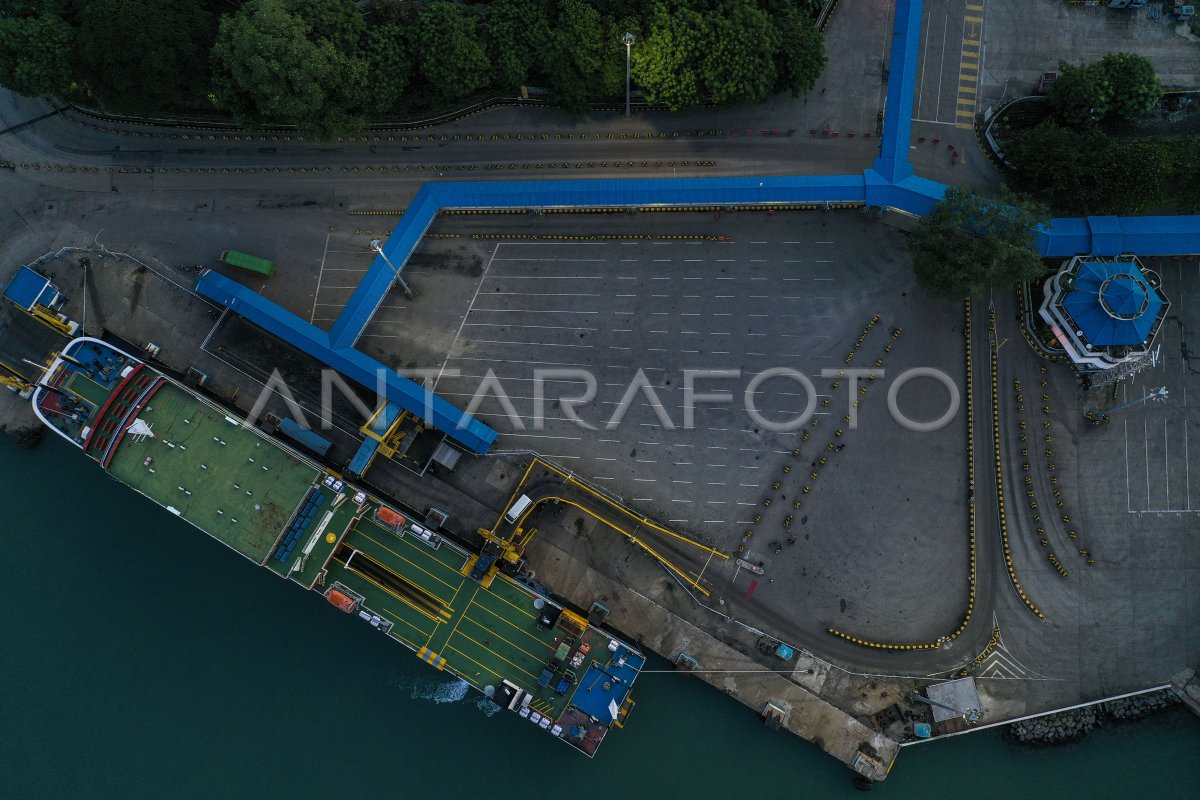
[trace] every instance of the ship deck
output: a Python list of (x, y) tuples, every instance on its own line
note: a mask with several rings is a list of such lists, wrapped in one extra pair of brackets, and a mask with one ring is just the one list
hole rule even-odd
[[(362, 597), (361, 607), (394, 624), (389, 634), (418, 652), (420, 657), (441, 669), (449, 670), (480, 690), (489, 685), (498, 687), (505, 679), (533, 695), (530, 709), (557, 721), (571, 705), (582, 705), (588, 693), (602, 694), (601, 686), (588, 686), (584, 679), (591, 671), (605, 667), (612, 654), (609, 635), (588, 626), (571, 650), (585, 644), (588, 652), (577, 668), (566, 667), (574, 678), (566, 687), (560, 683), (566, 673), (559, 671), (548, 686), (539, 686), (539, 675), (568, 635), (558, 627), (544, 628), (538, 625), (539, 612), (534, 605), (537, 595), (504, 574), (497, 574), (487, 586), (465, 575), (471, 557), (467, 553), (444, 541), (436, 550), (408, 530), (400, 535), (365, 516), (343, 537), (329, 567), (326, 586), (341, 583)], [(645, 658), (622, 650), (636, 658), (635, 672)], [(606, 706), (606, 701), (590, 703), (601, 710)]]
[(155, 436), (143, 439), (128, 434), (120, 441), (108, 466), (110, 474), (194, 524), (248, 558), (263, 564), (297, 505), (321, 473), (250, 429), (233, 423), (219, 410), (169, 383), (159, 389), (137, 416), (151, 426)]

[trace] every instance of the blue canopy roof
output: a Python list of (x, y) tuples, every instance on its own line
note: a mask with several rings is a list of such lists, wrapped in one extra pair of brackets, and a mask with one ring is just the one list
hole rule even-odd
[(1063, 296), (1059, 304), (1090, 344), (1100, 347), (1143, 344), (1151, 335), (1165, 303), (1164, 297), (1148, 281), (1134, 261), (1081, 261), (1074, 277), (1074, 289)]
[[(51, 286), (50, 280), (28, 267), (22, 266), (14, 276), (5, 290), (4, 297), (29, 312), (38, 303), (44, 292)], [(50, 294), (54, 294), (53, 289)]]

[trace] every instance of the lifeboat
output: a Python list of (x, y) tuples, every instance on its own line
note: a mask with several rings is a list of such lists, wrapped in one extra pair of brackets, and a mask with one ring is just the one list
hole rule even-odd
[(336, 607), (346, 613), (353, 613), (357, 603), (355, 599), (336, 589), (330, 589), (325, 595), (326, 599)]

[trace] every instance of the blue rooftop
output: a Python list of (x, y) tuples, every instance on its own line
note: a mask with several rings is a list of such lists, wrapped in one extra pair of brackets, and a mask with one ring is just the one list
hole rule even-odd
[[(615, 718), (611, 703), (619, 709), (626, 699), (639, 672), (646, 662), (645, 656), (632, 652), (622, 645), (612, 656), (607, 664), (594, 663), (583, 676), (571, 700), (573, 706), (606, 724), (611, 724)], [(624, 664), (617, 665), (623, 656)]]
[(1074, 277), (1074, 289), (1065, 293), (1060, 301), (1061, 306), (1088, 343), (1100, 347), (1143, 344), (1151, 336), (1161, 313), (1165, 311), (1166, 302), (1162, 295), (1151, 285), (1135, 261), (1081, 261)]
[(389, 401), (423, 419), (475, 454), (487, 453), (497, 435), (494, 430), (413, 381), (349, 345), (338, 346), (332, 342), (329, 334), (261, 296), (257, 292), (209, 269), (197, 281), (196, 292), (215, 301), (363, 386), (370, 388), (380, 386)]
[(51, 286), (50, 280), (28, 267), (23, 266), (17, 272), (5, 290), (4, 297), (9, 301), (28, 311), (38, 304), (45, 292), (49, 291), (51, 296), (40, 304), (47, 305), (57, 293)]

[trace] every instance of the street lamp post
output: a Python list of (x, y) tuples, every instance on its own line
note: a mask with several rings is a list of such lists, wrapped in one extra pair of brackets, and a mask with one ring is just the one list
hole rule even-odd
[(626, 31), (622, 40), (626, 47), (627, 53), (626, 76), (626, 93), (625, 116), (627, 118), (631, 117), (630, 100), (630, 73), (631, 47), (634, 42), (635, 36), (631, 33)]
[(1165, 402), (1169, 394), (1168, 389), (1164, 386), (1148, 390), (1141, 397), (1097, 413), (1089, 410), (1084, 417), (1095, 425), (1106, 423), (1111, 415), (1130, 408), (1151, 402)]
[(1132, 401), (1119, 405), (1104, 412), (1109, 415), (1138, 405), (1152, 401), (1165, 402), (1169, 393), (1165, 386), (1149, 390), (1141, 397)]
[(411, 301), (415, 297), (414, 293), (401, 276), (400, 272), (382, 250), (382, 241), (379, 239), (372, 239), (369, 244), (371, 248), (381, 256), (393, 271), (395, 280), (400, 286), (406, 297)]

